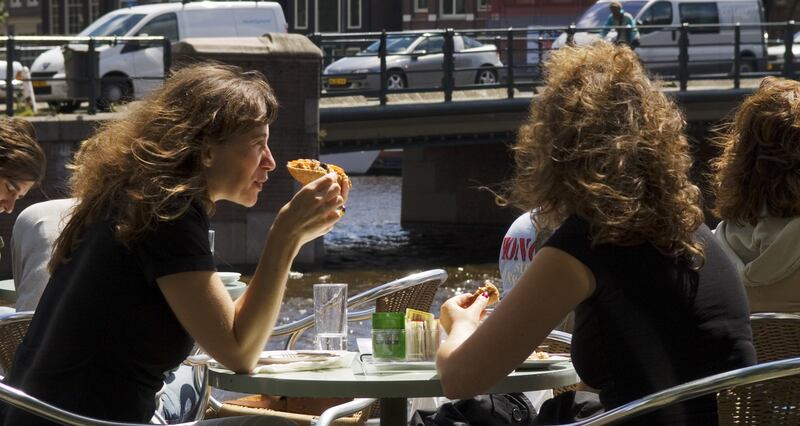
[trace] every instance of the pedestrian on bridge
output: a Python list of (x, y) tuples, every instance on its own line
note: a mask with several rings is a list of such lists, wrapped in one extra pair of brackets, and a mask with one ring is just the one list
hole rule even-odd
[(610, 13), (601, 34), (602, 38), (606, 38), (611, 30), (614, 29), (616, 33), (616, 39), (612, 41), (618, 44), (625, 44), (634, 50), (639, 44), (639, 32), (636, 26), (636, 21), (631, 14), (624, 11), (622, 4), (618, 1), (612, 1), (609, 6)]

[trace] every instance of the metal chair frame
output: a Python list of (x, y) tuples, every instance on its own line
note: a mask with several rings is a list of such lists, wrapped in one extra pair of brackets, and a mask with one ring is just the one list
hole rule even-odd
[[(734, 387), (766, 381), (800, 374), (800, 358), (785, 359), (734, 370), (699, 379), (652, 394), (628, 403), (597, 416), (567, 425), (568, 426), (596, 426), (607, 425), (633, 418), (642, 414), (697, 397), (717, 392)], [(324, 412), (320, 417), (317, 426), (329, 426), (337, 418), (351, 414), (365, 408), (374, 400), (370, 398), (364, 398), (334, 407)]]

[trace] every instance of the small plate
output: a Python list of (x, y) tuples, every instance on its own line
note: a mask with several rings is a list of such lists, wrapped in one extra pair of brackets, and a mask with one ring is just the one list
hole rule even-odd
[(550, 365), (566, 361), (570, 361), (570, 359), (566, 357), (558, 356), (551, 356), (546, 359), (527, 359), (516, 369), (547, 369)]

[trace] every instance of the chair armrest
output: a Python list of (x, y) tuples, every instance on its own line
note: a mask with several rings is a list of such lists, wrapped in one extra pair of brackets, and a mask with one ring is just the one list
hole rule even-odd
[(377, 400), (374, 398), (357, 398), (352, 401), (332, 407), (326, 410), (320, 415), (319, 419), (316, 423), (316, 426), (329, 426), (337, 419), (349, 415), (367, 408)]
[(596, 426), (614, 424), (648, 412), (697, 397), (738, 386), (796, 375), (800, 374), (800, 357), (766, 363), (738, 369), (691, 381), (641, 398), (594, 417), (570, 424), (567, 426)]
[[(4, 383), (0, 382), (0, 400), (17, 408), (24, 410), (51, 421), (70, 426), (151, 426), (147, 424), (135, 423), (127, 423), (107, 421), (76, 414), (53, 406)], [(197, 422), (180, 423), (179, 426), (187, 426), (196, 425)]]

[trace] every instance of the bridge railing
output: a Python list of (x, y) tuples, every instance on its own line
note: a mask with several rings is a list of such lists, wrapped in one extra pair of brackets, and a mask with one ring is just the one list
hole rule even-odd
[[(99, 106), (107, 107), (109, 105), (98, 105), (98, 101), (105, 101), (104, 91), (113, 85), (121, 90), (121, 95), (127, 99), (132, 99), (135, 82), (156, 80), (160, 83), (168, 73), (171, 66), (171, 44), (168, 38), (157, 36), (113, 37), (16, 36), (1, 36), (0, 41), (0, 51), (3, 55), (6, 63), (6, 74), (0, 77), (5, 84), (4, 90), (0, 87), (0, 97), (4, 96), (6, 116), (14, 116), (15, 97), (20, 94), (22, 85), (27, 82), (31, 83), (35, 95), (50, 95), (55, 85), (67, 85), (70, 89), (61, 89), (77, 96), (66, 98), (61, 102), (78, 102), (85, 100), (89, 102), (88, 114), (95, 114)], [(100, 56), (106, 49), (123, 44), (123, 51), (143, 50), (152, 47), (160, 48), (163, 62), (163, 70), (149, 70), (139, 75), (125, 75), (114, 72), (105, 73), (100, 65)], [(71, 51), (71, 59), (65, 61), (65, 69), (52, 69), (37, 72), (33, 71), (29, 77), (24, 76), (18, 68), (23, 65), (28, 67), (33, 61), (32, 53), (47, 50), (54, 46), (61, 46), (62, 52)]]
[[(583, 44), (603, 36), (610, 27), (579, 28), (571, 27), (540, 27), (476, 30), (446, 30), (332, 34), (315, 34), (310, 37), (323, 50), (321, 82), (322, 97), (352, 96), (357, 95), (378, 98), (381, 104), (386, 104), (391, 94), (440, 92), (448, 103), (456, 91), (482, 89), (505, 89), (505, 96), (512, 98), (521, 91), (534, 91), (543, 84), (543, 65), (553, 50), (570, 43)], [(799, 67), (794, 53), (800, 54), (800, 36), (795, 43), (794, 35), (800, 28), (800, 24), (791, 21), (776, 23), (642, 25), (637, 27), (641, 35), (636, 50), (646, 68), (663, 81), (672, 82), (681, 90), (687, 90), (689, 81), (728, 80), (734, 88), (739, 88), (742, 80), (774, 75), (796, 78)], [(767, 39), (767, 33), (782, 33), (781, 39)], [(781, 46), (785, 49), (778, 56), (769, 54)], [(613, 27), (618, 32), (626, 27)]]

